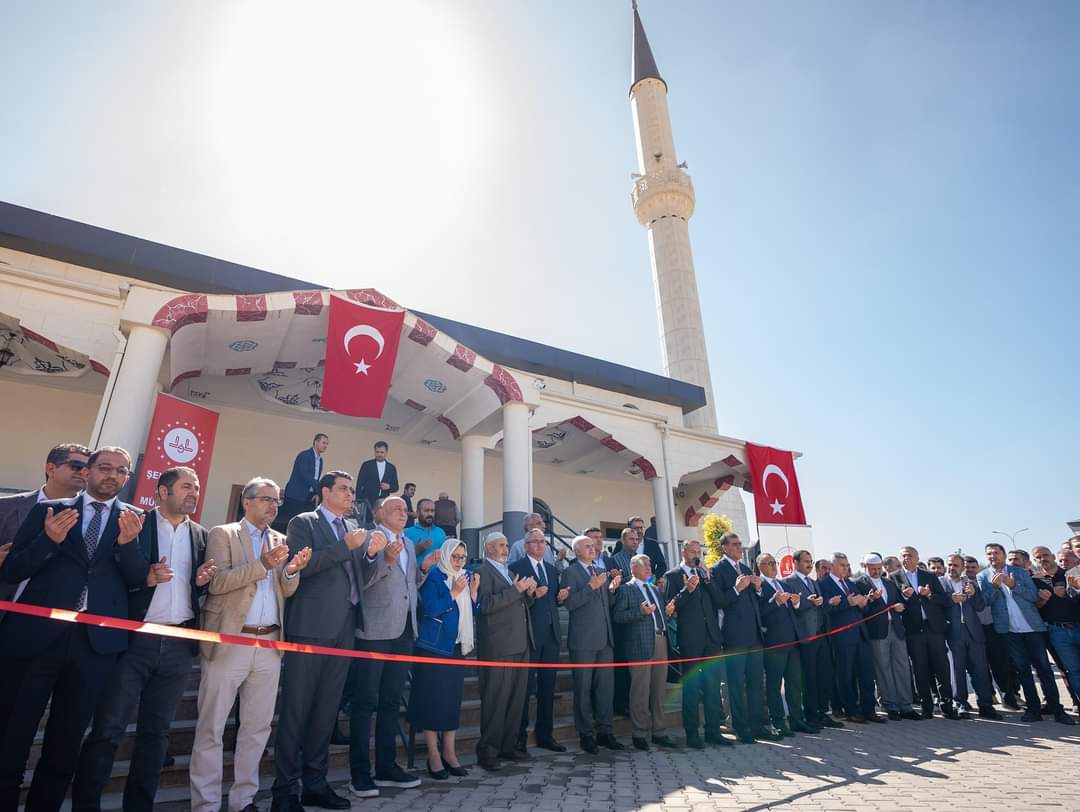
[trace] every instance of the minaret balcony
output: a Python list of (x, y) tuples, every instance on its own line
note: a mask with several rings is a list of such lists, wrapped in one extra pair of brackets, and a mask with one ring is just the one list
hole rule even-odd
[(659, 168), (635, 179), (631, 195), (632, 204), (640, 224), (646, 225), (662, 216), (676, 216), (686, 220), (692, 215), (695, 205), (695, 196), (691, 178), (678, 167), (672, 165)]

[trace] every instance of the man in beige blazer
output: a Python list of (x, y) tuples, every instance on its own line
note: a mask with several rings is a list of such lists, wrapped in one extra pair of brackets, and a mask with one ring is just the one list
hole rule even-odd
[[(270, 649), (201, 642), (201, 676), (198, 700), (198, 717), (190, 765), (192, 812), (217, 812), (221, 809), (222, 743), (225, 724), (238, 693), (242, 707), (235, 749), (234, 780), (228, 799), (228, 812), (256, 812), (254, 798), (259, 786), (259, 763), (270, 733), (281, 669), (281, 653)], [(201, 615), (203, 629), (267, 640), (284, 640), (285, 601), (297, 590), (300, 572), (310, 560), (311, 548), (301, 549), (290, 559), (284, 536), (269, 527), (280, 505), (279, 487), (271, 479), (253, 478), (242, 491), (244, 519), (211, 529), (206, 553), (219, 567), (209, 586), (209, 594)]]

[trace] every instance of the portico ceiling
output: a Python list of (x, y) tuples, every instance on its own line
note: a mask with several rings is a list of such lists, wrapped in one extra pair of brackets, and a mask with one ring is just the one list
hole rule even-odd
[[(153, 324), (170, 332), (168, 390), (199, 400), (237, 401), (255, 397), (277, 409), (324, 417), (332, 414), (319, 406), (323, 379), (329, 298), (336, 294), (373, 307), (404, 309), (373, 288), (335, 292), (314, 290), (244, 296), (194, 294), (178, 296), (160, 308)], [(455, 445), (460, 436), (497, 412), (504, 403), (523, 400), (520, 386), (509, 371), (485, 359), (406, 309), (394, 371), (384, 414), (378, 419), (341, 418), (381, 432), (396, 434), (407, 442), (444, 447)]]
[(533, 461), (559, 467), (563, 473), (601, 479), (623, 481), (629, 480), (646, 481), (657, 477), (657, 469), (653, 462), (625, 445), (612, 435), (579, 415), (571, 418), (552, 423), (532, 431)]
[(71, 348), (63, 346), (50, 338), (35, 331), (24, 325), (15, 317), (0, 312), (0, 365), (6, 373), (30, 376), (45, 376), (55, 378), (79, 378), (89, 373), (96, 373), (106, 378), (110, 370), (101, 362)]

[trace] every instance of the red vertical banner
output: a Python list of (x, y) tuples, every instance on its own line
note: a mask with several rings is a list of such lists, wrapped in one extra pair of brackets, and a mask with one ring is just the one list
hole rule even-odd
[(752, 475), (757, 524), (789, 524), (806, 525), (806, 518), (795, 470), (793, 454), (788, 451), (753, 444), (748, 442), (746, 448), (748, 465)]
[[(157, 481), (166, 469), (178, 466), (185, 466), (196, 470), (202, 490), (205, 495), (219, 415), (215, 412), (166, 394), (158, 394), (133, 501), (137, 507), (149, 510), (156, 506)], [(191, 519), (198, 521), (202, 506), (202, 498)]]

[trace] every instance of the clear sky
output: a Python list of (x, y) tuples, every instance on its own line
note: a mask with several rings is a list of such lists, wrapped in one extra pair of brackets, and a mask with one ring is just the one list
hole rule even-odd
[[(691, 231), (722, 433), (803, 452), (798, 469), (818, 551), (891, 551), (912, 538), (925, 552), (980, 548), (992, 531), (1030, 527), (1023, 544), (1059, 542), (1080, 513), (1078, 490), (1080, 376), (1075, 325), (1080, 307), (1080, 4), (1073, 2), (758, 2), (640, 0), (640, 10), (669, 94), (679, 159), (688, 161), (699, 199)], [(0, 0), (0, 199), (330, 286), (377, 288), (406, 305), (656, 372), (661, 366), (646, 237), (630, 211), (630, 173), (637, 169), (628, 94), (631, 27), (630, 0), (477, 0), (379, 3), (133, 2), (92, 3)]]

